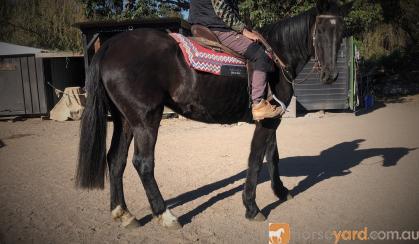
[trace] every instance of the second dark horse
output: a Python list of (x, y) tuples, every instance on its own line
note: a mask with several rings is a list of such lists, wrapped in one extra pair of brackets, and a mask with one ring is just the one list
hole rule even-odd
[[(153, 213), (163, 226), (173, 228), (180, 227), (177, 218), (171, 214), (160, 192), (154, 176), (155, 156), (155, 146), (164, 105), (187, 118), (203, 122), (227, 124), (251, 120), (251, 113), (248, 103), (247, 80), (236, 77), (215, 76), (195, 71), (187, 65), (177, 44), (167, 33), (154, 30), (143, 29), (120, 34), (108, 40), (95, 55), (90, 66), (86, 82), (87, 94), (87, 104), (81, 123), (81, 131), (76, 183), (81, 188), (103, 188), (106, 168), (109, 167), (110, 190), (112, 217), (121, 220), (124, 226), (135, 226), (138, 222), (129, 212), (124, 199), (122, 176), (125, 169), (129, 145), (134, 137), (134, 149), (133, 164), (139, 175), (143, 185)], [(333, 1), (319, 1), (316, 7), (297, 16), (263, 27), (260, 32), (291, 69), (297, 75), (312, 56), (316, 57), (321, 67), (320, 78), (325, 83), (332, 83), (336, 78), (336, 55), (342, 40), (343, 30), (342, 9)], [(281, 119), (271, 119), (257, 122), (252, 141), (245, 184), (242, 196), (247, 218), (253, 220), (265, 220), (255, 201), (258, 174), (266, 155), (272, 188), (277, 197), (285, 200), (291, 197), (279, 177), (278, 163), (279, 159), (276, 138), (276, 130), (280, 123)], [(276, 97), (288, 104), (293, 94), (293, 87), (283, 76), (279, 69), (269, 76), (270, 88)], [(112, 140), (109, 151), (106, 156), (107, 111), (111, 112), (114, 125)]]

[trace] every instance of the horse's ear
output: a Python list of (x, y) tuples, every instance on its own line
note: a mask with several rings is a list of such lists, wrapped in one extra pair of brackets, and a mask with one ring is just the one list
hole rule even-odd
[(326, 11), (327, 11), (328, 7), (328, 2), (330, 1), (326, 0), (317, 0), (316, 3), (316, 8), (318, 13), (322, 13)]
[(332, 5), (336, 5), (337, 4), (336, 0), (317, 0), (316, 3), (316, 7), (317, 11), (319, 14), (327, 12), (329, 12)]
[(351, 11), (354, 4), (354, 1), (350, 1), (352, 2), (349, 2), (339, 7), (339, 12), (340, 16), (344, 17), (348, 15), (350, 11)]

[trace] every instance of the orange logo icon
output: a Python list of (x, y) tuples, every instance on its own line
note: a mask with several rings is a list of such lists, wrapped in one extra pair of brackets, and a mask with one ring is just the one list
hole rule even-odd
[(285, 223), (269, 223), (269, 244), (288, 244), (290, 240), (291, 235), (290, 234), (290, 228), (289, 224)]

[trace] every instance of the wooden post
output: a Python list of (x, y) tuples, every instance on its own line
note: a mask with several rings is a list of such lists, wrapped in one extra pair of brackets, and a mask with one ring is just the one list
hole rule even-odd
[[(94, 54), (97, 50), (96, 49), (96, 42), (98, 41), (99, 37), (99, 33), (96, 33), (92, 35), (90, 34), (83, 34), (84, 55), (85, 73), (87, 78), (88, 69), (89, 65)], [(93, 47), (95, 49), (92, 49), (92, 45)], [(99, 42), (99, 46), (100, 48), (100, 44)]]
[(94, 45), (94, 53), (96, 53), (99, 49), (101, 45), (100, 38), (98, 37), (95, 42)]

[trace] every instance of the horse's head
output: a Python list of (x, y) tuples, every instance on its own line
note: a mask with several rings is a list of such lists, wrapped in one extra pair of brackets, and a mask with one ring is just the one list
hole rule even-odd
[(317, 10), (317, 14), (313, 32), (313, 42), (315, 58), (316, 58), (320, 66), (320, 78), (323, 83), (330, 84), (337, 80), (338, 74), (336, 65), (337, 55), (343, 37), (344, 25), (343, 17), (349, 11), (352, 6), (352, 3), (339, 7), (335, 1), (331, 0), (318, 0), (316, 6)]

